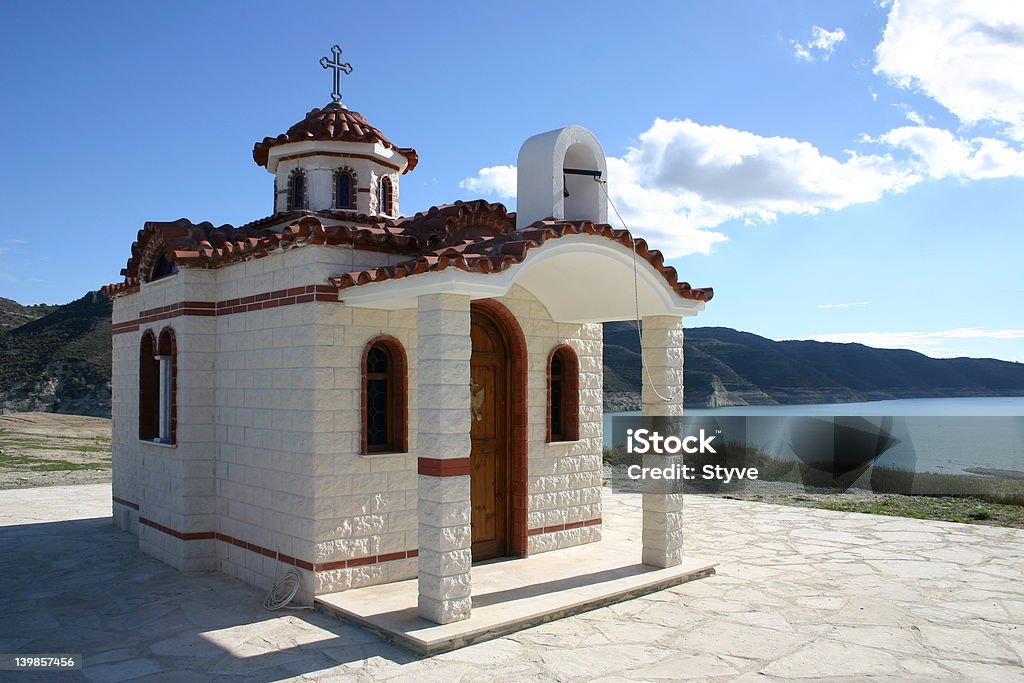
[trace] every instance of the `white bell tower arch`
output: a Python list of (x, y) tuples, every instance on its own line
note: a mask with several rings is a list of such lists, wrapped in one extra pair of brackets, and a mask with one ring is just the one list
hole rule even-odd
[(607, 167), (604, 151), (594, 134), (580, 126), (572, 125), (533, 136), (526, 140), (520, 149), (517, 164), (517, 228), (525, 227), (539, 220), (550, 218), (562, 220), (590, 220), (596, 223), (607, 223), (607, 198), (598, 181), (606, 181)]

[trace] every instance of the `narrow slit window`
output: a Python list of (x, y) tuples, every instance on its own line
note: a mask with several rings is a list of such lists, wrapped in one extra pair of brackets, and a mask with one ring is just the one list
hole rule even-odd
[(379, 188), (379, 212), (386, 215), (391, 215), (393, 198), (391, 179), (385, 176), (380, 179)]
[(156, 342), (152, 332), (146, 331), (141, 339), (139, 353), (139, 397), (138, 401), (139, 415), (139, 439), (150, 441), (159, 438), (159, 382), (160, 372), (158, 362), (156, 358)]
[(551, 430), (552, 440), (562, 440), (563, 434), (563, 412), (564, 382), (563, 369), (564, 365), (561, 352), (557, 352), (551, 359), (551, 377), (550, 381), (551, 387)]
[(338, 171), (335, 176), (335, 207), (339, 209), (346, 209), (353, 208), (353, 182), (352, 175), (346, 171)]
[(151, 331), (145, 333), (140, 344), (139, 367), (139, 439), (167, 444), (175, 444), (176, 426), (176, 345), (173, 330), (168, 327), (161, 332), (158, 343)]
[(551, 352), (548, 367), (548, 401), (547, 420), (548, 442), (574, 441), (579, 439), (579, 365), (577, 357), (573, 349), (567, 345), (561, 345)]
[(368, 448), (372, 450), (385, 449), (390, 441), (391, 423), (389, 405), (389, 387), (390, 383), (388, 353), (381, 345), (376, 345), (370, 348), (367, 358), (367, 417), (366, 421), (367, 441)]
[(363, 453), (407, 451), (406, 440), (406, 362), (401, 346), (396, 340), (389, 338), (374, 341), (369, 344), (364, 355), (362, 429)]
[(289, 177), (288, 199), (287, 206), (287, 210), (297, 210), (304, 209), (306, 205), (305, 173), (297, 168)]

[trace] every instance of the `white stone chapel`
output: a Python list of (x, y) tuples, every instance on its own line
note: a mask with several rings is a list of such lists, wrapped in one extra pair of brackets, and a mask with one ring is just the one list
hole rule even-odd
[[(464, 619), (472, 612), (472, 564), (488, 559), (534, 555), (599, 540), (602, 532), (602, 321), (643, 320), (644, 405), (647, 415), (679, 415), (682, 410), (683, 319), (701, 312), (713, 291), (692, 288), (643, 240), (607, 224), (606, 157), (593, 133), (574, 125), (526, 139), (519, 151), (517, 213), (483, 200), (434, 206), (408, 217), (400, 212), (401, 179), (421, 161), (414, 149), (397, 145), (341, 100), (336, 87), (334, 102), (310, 112), (283, 134), (265, 138), (253, 148), (253, 161), (273, 175), (274, 197), (269, 216), (238, 227), (188, 221), (148, 222), (139, 231), (121, 281), (105, 288), (113, 300), (113, 495), (115, 524), (138, 535), (141, 550), (182, 570), (220, 571), (265, 588), (284, 567), (299, 570), (304, 597), (419, 577), (419, 615), (441, 624)], [(665, 567), (681, 562), (681, 502), (645, 500), (642, 563)]]

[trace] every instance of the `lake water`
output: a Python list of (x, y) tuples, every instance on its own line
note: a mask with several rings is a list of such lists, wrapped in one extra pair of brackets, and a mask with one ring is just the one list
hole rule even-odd
[[(1024, 397), (909, 399), (856, 403), (801, 405), (741, 406), (713, 409), (687, 408), (687, 416), (755, 417), (778, 416), (780, 421), (758, 421), (777, 427), (752, 436), (752, 441), (768, 447), (770, 452), (779, 452), (778, 442), (785, 439), (785, 418), (801, 416), (890, 416), (895, 417), (893, 435), (901, 442), (877, 459), (877, 464), (922, 472), (964, 473), (966, 468), (984, 468), (1024, 472)], [(639, 415), (639, 411), (618, 413), (606, 413), (604, 417), (605, 446), (611, 446), (612, 418), (617, 415)]]

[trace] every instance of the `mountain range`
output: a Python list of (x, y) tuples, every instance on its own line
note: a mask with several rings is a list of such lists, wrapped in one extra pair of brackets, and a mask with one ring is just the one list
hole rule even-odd
[[(913, 351), (896, 349), (879, 349), (853, 343), (830, 343), (810, 341), (777, 341), (725, 327), (700, 327), (686, 330), (684, 376), (686, 404), (697, 407), (748, 405), (839, 403), (892, 399), (1003, 396), (1024, 396), (1024, 363), (970, 358), (935, 359)], [(635, 323), (606, 323), (604, 356), (606, 409), (636, 409), (639, 405), (641, 371), (638, 334)]]
[[(1024, 364), (991, 359), (934, 359), (909, 350), (876, 349), (858, 344), (842, 344), (807, 341), (776, 341), (725, 327), (701, 327), (686, 330), (684, 374), (686, 405), (699, 406), (830, 403), (907, 398), (986, 396), (1024, 396)], [(0, 297), (0, 412), (43, 411), (102, 416), (110, 415), (111, 303), (102, 293), (92, 292), (64, 306), (25, 306)], [(628, 410), (639, 408), (641, 383), (640, 344), (635, 323), (609, 323), (605, 325), (604, 368), (605, 409)]]

